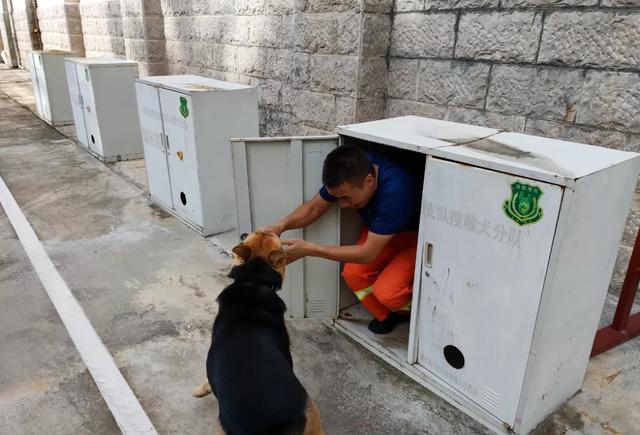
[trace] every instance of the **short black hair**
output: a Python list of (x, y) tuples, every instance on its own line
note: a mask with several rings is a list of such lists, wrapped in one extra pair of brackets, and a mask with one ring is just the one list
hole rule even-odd
[(324, 185), (329, 188), (333, 188), (347, 182), (355, 186), (361, 186), (368, 174), (375, 174), (374, 166), (366, 154), (362, 149), (350, 146), (339, 146), (328, 154), (324, 161), (322, 175), (322, 180)]

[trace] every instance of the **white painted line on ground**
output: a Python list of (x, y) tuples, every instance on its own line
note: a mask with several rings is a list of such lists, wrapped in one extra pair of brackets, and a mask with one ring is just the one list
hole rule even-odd
[(156, 430), (128, 384), (117, 367), (111, 355), (94, 329), (82, 308), (49, 258), (43, 246), (1, 177), (0, 178), (0, 202), (33, 266), (86, 366), (91, 374), (123, 434), (157, 434)]

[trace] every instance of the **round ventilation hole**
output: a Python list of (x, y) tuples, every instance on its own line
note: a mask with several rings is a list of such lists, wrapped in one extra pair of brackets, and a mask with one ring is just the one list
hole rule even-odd
[(186, 196), (184, 192), (181, 192), (180, 195), (180, 199), (182, 204), (185, 205), (187, 204), (187, 201)]
[(465, 359), (463, 353), (456, 347), (452, 345), (445, 346), (443, 351), (445, 359), (450, 365), (456, 369), (460, 369), (464, 367)]
[(95, 144), (95, 140), (94, 135), (91, 135), (91, 140), (93, 144)]

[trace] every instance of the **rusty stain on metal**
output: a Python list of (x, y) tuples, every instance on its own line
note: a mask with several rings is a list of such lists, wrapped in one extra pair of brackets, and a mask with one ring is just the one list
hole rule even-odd
[(186, 84), (181, 84), (175, 85), (183, 89), (190, 91), (198, 92), (211, 91), (217, 91), (219, 88), (209, 85), (193, 83), (184, 83)]
[(491, 137), (487, 137), (475, 141), (459, 145), (481, 152), (497, 155), (506, 160), (527, 164), (549, 172), (557, 174), (565, 177), (572, 178), (575, 176), (572, 172), (560, 166), (548, 157), (542, 156), (501, 142)]
[(466, 144), (467, 147), (475, 150), (482, 151), (507, 157), (512, 157), (517, 159), (532, 158), (537, 157), (534, 153), (527, 151), (492, 140), (490, 138), (486, 138)]
[(178, 157), (181, 161), (183, 161), (184, 155), (182, 151), (177, 151), (177, 153), (176, 153)]
[(488, 138), (497, 134), (501, 133), (503, 131), (498, 131), (487, 136), (478, 138), (477, 136), (464, 136), (452, 137), (444, 135), (438, 135), (436, 131), (424, 131), (420, 128), (414, 128), (414, 134), (422, 136), (427, 137), (431, 139), (439, 140), (451, 143), (454, 145), (462, 145), (474, 142), (480, 140)]

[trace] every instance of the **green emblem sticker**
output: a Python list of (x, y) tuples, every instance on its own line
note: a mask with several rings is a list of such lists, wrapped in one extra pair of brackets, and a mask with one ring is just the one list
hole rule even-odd
[(180, 104), (180, 108), (179, 109), (180, 113), (184, 118), (188, 117), (189, 113), (189, 110), (187, 104), (187, 99), (184, 97), (179, 97)]
[(539, 204), (539, 199), (543, 192), (539, 187), (525, 184), (518, 181), (511, 184), (512, 197), (503, 203), (503, 209), (507, 215), (511, 219), (521, 226), (537, 222), (543, 218), (543, 211)]

